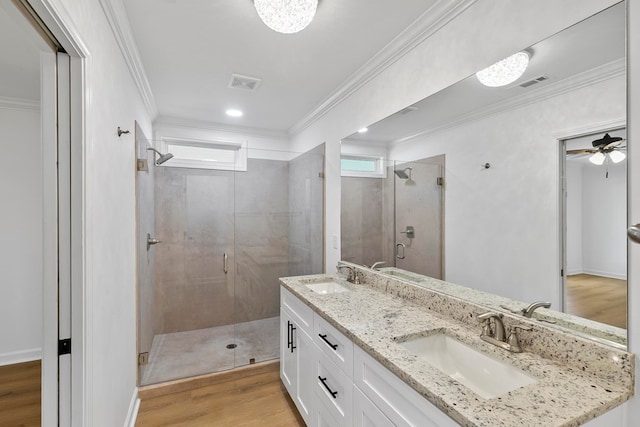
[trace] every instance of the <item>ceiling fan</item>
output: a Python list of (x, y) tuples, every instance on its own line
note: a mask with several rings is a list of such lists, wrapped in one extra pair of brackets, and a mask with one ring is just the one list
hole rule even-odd
[(627, 158), (623, 150), (626, 150), (626, 146), (620, 146), (626, 139), (619, 137), (611, 137), (607, 132), (603, 138), (592, 141), (592, 148), (567, 150), (566, 155), (585, 154), (592, 154), (589, 158), (590, 162), (596, 165), (602, 165), (608, 158), (614, 163), (618, 163)]

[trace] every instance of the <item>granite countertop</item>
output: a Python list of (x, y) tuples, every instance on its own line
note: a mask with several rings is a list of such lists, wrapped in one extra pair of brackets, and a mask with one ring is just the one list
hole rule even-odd
[[(319, 275), (284, 278), (279, 280), (285, 287), (369, 354), (436, 406), (463, 426), (579, 426), (628, 400), (633, 395), (633, 354), (536, 325), (533, 331), (522, 336), (523, 353), (512, 353), (480, 340), (481, 326), (473, 316), (486, 309), (451, 296), (440, 294), (388, 278), (380, 278), (368, 272), (364, 285), (349, 284), (341, 275)], [(445, 329), (447, 334), (495, 358), (506, 361), (536, 378), (538, 382), (490, 399), (485, 399), (400, 346), (399, 342), (410, 336), (428, 335)], [(315, 293), (303, 285), (323, 281), (329, 278), (346, 287), (350, 292), (323, 295)], [(526, 323), (517, 318), (512, 322), (505, 315), (505, 324)]]

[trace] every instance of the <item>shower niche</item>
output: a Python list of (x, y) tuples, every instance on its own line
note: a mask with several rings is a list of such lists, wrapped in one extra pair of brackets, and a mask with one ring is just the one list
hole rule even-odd
[[(323, 195), (324, 145), (305, 153), (263, 151), (254, 149), (249, 152), (246, 171), (203, 169), (171, 166), (171, 159), (162, 166), (155, 165), (149, 156), (149, 172), (138, 172), (138, 203), (150, 200), (144, 196), (146, 179), (153, 175), (153, 231), (138, 230), (138, 235), (149, 232), (162, 242), (151, 247), (144, 257), (154, 267), (145, 290), (139, 285), (139, 354), (148, 353), (148, 363), (140, 365), (139, 382), (142, 386), (221, 371), (277, 358), (279, 347), (279, 277), (323, 272)], [(145, 221), (140, 215), (145, 209), (139, 206), (139, 229)]]

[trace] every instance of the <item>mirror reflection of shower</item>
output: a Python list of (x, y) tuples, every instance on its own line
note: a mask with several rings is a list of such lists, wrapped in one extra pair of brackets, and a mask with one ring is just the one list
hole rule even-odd
[(173, 154), (169, 153), (163, 154), (154, 148), (150, 147), (146, 150), (155, 152), (159, 156), (155, 162), (156, 165), (160, 165), (164, 163), (174, 157)]
[(406, 180), (405, 185), (415, 185), (415, 181), (413, 181), (411, 176), (412, 174), (412, 167), (406, 167), (408, 168), (400, 169), (395, 169), (394, 172), (400, 179), (405, 180)]

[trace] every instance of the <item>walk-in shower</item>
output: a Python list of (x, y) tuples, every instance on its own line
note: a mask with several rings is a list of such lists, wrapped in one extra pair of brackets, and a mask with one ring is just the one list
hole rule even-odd
[[(157, 166), (169, 159), (162, 156), (147, 171), (139, 171), (139, 182), (147, 173), (153, 176), (153, 193), (154, 217), (153, 230), (146, 230), (163, 242), (150, 248), (148, 255), (154, 259), (151, 290), (140, 296), (140, 323), (149, 324), (145, 337), (139, 336), (139, 353), (147, 353), (148, 364), (140, 368), (140, 385), (146, 385), (221, 371), (277, 358), (279, 353), (279, 277), (323, 272), (322, 231), (324, 147), (320, 146), (306, 153), (277, 152), (252, 149), (245, 171), (182, 167)], [(138, 200), (146, 199), (139, 187)]]

